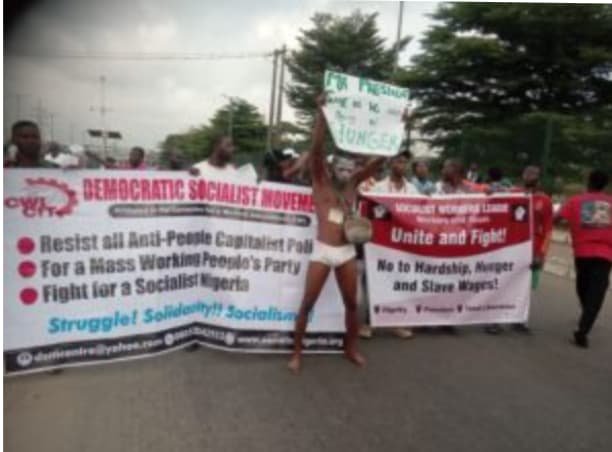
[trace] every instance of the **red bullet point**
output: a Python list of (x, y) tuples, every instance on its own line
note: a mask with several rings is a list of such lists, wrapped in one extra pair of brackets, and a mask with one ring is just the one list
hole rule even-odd
[(38, 294), (36, 290), (32, 288), (26, 288), (21, 291), (20, 296), (22, 303), (26, 305), (30, 305), (34, 304), (37, 300), (38, 296)]
[(25, 254), (29, 254), (33, 251), (35, 247), (35, 243), (34, 242), (31, 238), (27, 237), (20, 238), (17, 244), (17, 247), (20, 253)]
[(35, 274), (36, 270), (36, 266), (34, 262), (30, 261), (25, 261), (19, 264), (18, 270), (21, 276), (25, 278), (27, 278), (31, 277)]

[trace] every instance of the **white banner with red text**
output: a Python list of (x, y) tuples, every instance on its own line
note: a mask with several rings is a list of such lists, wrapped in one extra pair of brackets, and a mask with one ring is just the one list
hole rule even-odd
[(372, 219), (374, 231), (373, 240), (365, 246), (365, 254), (371, 324), (378, 327), (451, 325), (525, 322), (528, 316), (530, 299), (530, 266), (532, 258), (530, 199), (524, 195), (419, 197), (401, 197), (390, 195), (367, 195), (363, 208), (366, 215)]
[[(228, 350), (256, 352), (290, 351), (295, 317), (301, 300), (308, 261), (313, 245), (315, 219), (310, 189), (276, 184), (247, 185), (192, 177), (174, 172), (20, 170), (4, 170), (4, 353), (6, 374), (140, 357), (184, 347), (195, 342)], [(334, 277), (329, 279), (309, 321), (304, 351), (325, 352), (342, 350), (343, 335), (343, 308)]]

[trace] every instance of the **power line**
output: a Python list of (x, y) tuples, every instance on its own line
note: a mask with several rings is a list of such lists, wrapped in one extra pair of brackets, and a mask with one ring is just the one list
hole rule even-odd
[(115, 53), (95, 52), (84, 54), (56, 53), (22, 53), (5, 55), (9, 58), (35, 58), (58, 59), (68, 59), (115, 60), (151, 61), (178, 60), (218, 60), (267, 58), (273, 56), (274, 52), (257, 52), (235, 53), (197, 53), (161, 52), (152, 53), (132, 52)]

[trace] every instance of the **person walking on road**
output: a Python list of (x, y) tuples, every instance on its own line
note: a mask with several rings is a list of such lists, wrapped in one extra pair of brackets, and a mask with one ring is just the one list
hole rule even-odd
[(612, 195), (603, 192), (609, 181), (608, 174), (600, 170), (594, 170), (589, 174), (587, 193), (571, 196), (561, 208), (556, 219), (558, 221), (565, 220), (569, 225), (575, 259), (576, 281), (576, 290), (580, 303), (582, 311), (577, 330), (574, 333), (574, 342), (576, 346), (587, 349), (589, 345), (588, 336), (596, 320), (604, 300), (609, 284), (610, 272), (612, 264)]

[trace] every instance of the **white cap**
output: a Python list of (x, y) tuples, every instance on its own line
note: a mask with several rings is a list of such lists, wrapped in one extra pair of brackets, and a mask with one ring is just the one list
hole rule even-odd
[(286, 157), (294, 159), (298, 158), (301, 155), (292, 148), (285, 148), (282, 152), (283, 157)]

